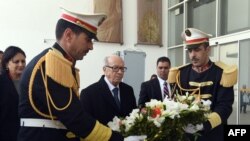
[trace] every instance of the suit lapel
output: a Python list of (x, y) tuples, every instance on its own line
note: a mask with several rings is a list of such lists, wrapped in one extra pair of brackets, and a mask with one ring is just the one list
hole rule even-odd
[(102, 77), (99, 82), (101, 90), (103, 93), (102, 97), (107, 103), (108, 104), (112, 106), (110, 107), (113, 107), (118, 113), (119, 111), (119, 109), (116, 104), (114, 99), (113, 95), (109, 89), (108, 85), (107, 84), (104, 79), (104, 77)]
[(153, 86), (154, 91), (155, 89), (155, 96), (157, 100), (161, 100), (162, 102), (162, 94), (160, 84), (158, 79), (154, 79), (152, 80)]

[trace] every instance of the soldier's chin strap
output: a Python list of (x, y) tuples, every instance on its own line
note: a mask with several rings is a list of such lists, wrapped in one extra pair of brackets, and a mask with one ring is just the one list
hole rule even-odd
[(194, 89), (187, 89), (183, 88), (180, 84), (180, 71), (179, 71), (176, 76), (176, 84), (177, 84), (181, 91), (180, 90), (181, 95), (183, 95), (182, 92), (183, 91), (191, 92), (191, 95), (195, 95), (196, 93), (197, 91), (198, 93), (198, 94), (196, 98), (198, 99), (196, 100), (200, 100), (200, 87), (198, 87)]
[[(40, 111), (36, 106), (33, 100), (32, 91), (33, 91), (33, 87), (35, 76), (38, 70), (41, 69), (40, 67), (45, 60), (45, 57), (42, 57), (37, 63), (34, 68), (32, 72), (29, 84), (29, 93), (28, 91), (29, 99), (30, 103), (35, 112), (41, 116), (47, 118), (51, 118), (51, 115), (46, 114)], [(57, 118), (53, 116), (53, 118), (51, 119), (53, 119)]]
[[(67, 104), (63, 107), (57, 107), (53, 101), (49, 93), (47, 83), (47, 75), (46, 77), (43, 71), (42, 63), (45, 61), (45, 57), (42, 57), (35, 66), (33, 71), (32, 72), (29, 85), (29, 100), (33, 109), (37, 113), (41, 116), (47, 118), (51, 118), (49, 119), (53, 120), (57, 118), (52, 114), (50, 103), (51, 103), (54, 108), (59, 111), (60, 111), (64, 110), (68, 108), (72, 101), (72, 90), (73, 89), (69, 88), (70, 92), (70, 98)], [(49, 114), (46, 114), (42, 112), (36, 107), (34, 102), (33, 99), (32, 93), (33, 89), (33, 85), (32, 85), (34, 82), (35, 75), (39, 69), (40, 69), (43, 80), (44, 85), (45, 87), (46, 95), (47, 105), (49, 112)]]
[(211, 94), (202, 94), (201, 96), (201, 87), (209, 86), (213, 85), (213, 82), (212, 81), (200, 82), (201, 83), (197, 82), (194, 82), (190, 81), (189, 84), (190, 86), (194, 86), (198, 88), (192, 89), (186, 89), (182, 87), (181, 88), (180, 81), (180, 72), (178, 72), (176, 76), (176, 84), (177, 84), (181, 91), (181, 95), (182, 95), (182, 91), (192, 92), (191, 93), (190, 95), (192, 95), (196, 97), (196, 100), (199, 100), (200, 102), (201, 98), (207, 98), (211, 97)]

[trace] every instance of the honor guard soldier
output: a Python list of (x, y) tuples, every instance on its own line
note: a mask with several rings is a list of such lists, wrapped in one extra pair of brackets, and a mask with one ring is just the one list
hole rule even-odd
[(194, 28), (187, 28), (182, 34), (191, 63), (183, 66), (177, 67), (171, 69), (169, 74), (168, 81), (171, 85), (172, 90), (173, 94), (177, 93), (182, 95), (188, 93), (195, 96), (197, 100), (209, 100), (212, 102), (211, 107), (211, 113), (208, 117), (208, 121), (198, 126), (201, 128), (197, 129), (195, 124), (191, 130), (187, 128), (185, 130), (190, 138), (193, 138), (192, 134), (198, 132), (202, 135), (198, 137), (198, 141), (223, 141), (223, 125), (227, 124), (227, 120), (232, 112), (232, 105), (234, 101), (234, 91), (233, 87), (237, 80), (237, 66), (229, 66), (221, 62), (212, 62), (209, 57), (210, 48), (209, 41), (210, 35), (199, 30)]
[[(21, 126), (17, 141), (73, 141), (82, 139), (88, 141), (106, 141), (110, 140), (117, 141), (121, 141), (125, 139), (118, 133), (103, 125), (89, 115), (83, 110), (79, 97), (79, 70), (75, 66), (76, 60), (82, 60), (83, 58), (93, 47), (92, 39), (97, 39), (96, 36), (97, 28), (100, 20), (102, 20), (105, 16), (104, 14), (81, 12), (73, 9), (62, 7), (63, 12), (56, 26), (56, 43), (50, 48), (46, 49), (32, 59), (25, 70), (21, 79), (21, 90), (19, 111)], [(87, 3), (75, 4), (80, 1), (78, 0), (68, 2), (75, 8), (89, 9), (86, 4)]]

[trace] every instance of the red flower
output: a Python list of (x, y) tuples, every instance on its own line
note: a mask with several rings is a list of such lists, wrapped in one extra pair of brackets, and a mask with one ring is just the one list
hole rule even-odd
[(152, 112), (151, 117), (154, 118), (158, 115), (161, 115), (161, 108), (157, 107), (153, 109)]

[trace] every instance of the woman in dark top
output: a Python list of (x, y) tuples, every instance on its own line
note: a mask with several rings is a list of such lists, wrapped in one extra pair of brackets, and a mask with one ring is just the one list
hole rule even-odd
[(19, 90), (19, 80), (22, 73), (26, 65), (26, 56), (23, 50), (18, 47), (13, 46), (9, 46), (4, 52), (4, 54), (2, 60), (1, 59), (2, 65), (2, 72), (0, 76), (0, 141), (15, 141), (17, 140), (17, 136), (20, 125), (20, 120), (18, 117), (18, 112)]

